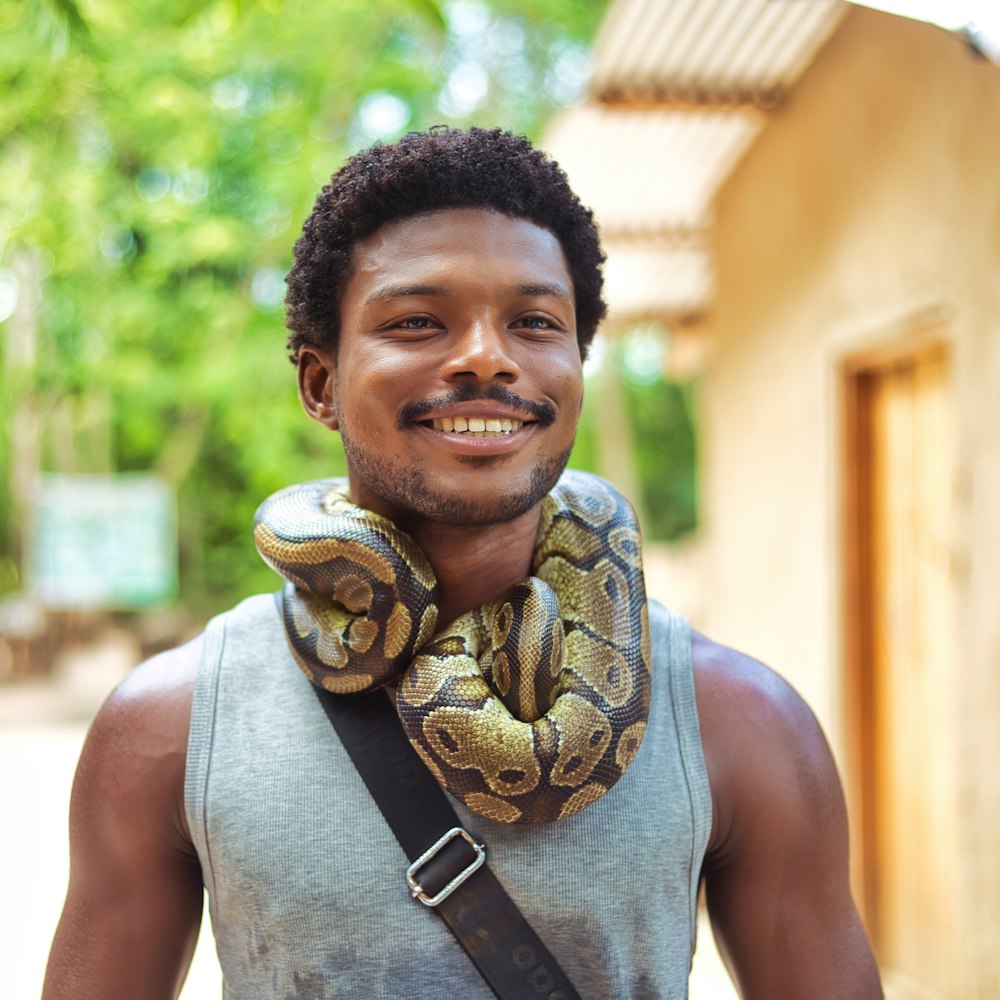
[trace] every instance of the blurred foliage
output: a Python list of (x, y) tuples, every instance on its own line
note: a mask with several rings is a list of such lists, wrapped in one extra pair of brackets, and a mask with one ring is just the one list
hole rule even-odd
[[(620, 332), (610, 343), (599, 334), (595, 359), (596, 364), (610, 369), (611, 377), (619, 381), (624, 399), (632, 454), (632, 465), (642, 511), (642, 534), (647, 541), (677, 541), (694, 531), (697, 525), (695, 397), (696, 383), (674, 381), (663, 375), (670, 335), (651, 322)], [(579, 428), (570, 461), (572, 467), (600, 471), (601, 393), (586, 390)], [(590, 383), (596, 372), (589, 363), (585, 370)]]
[(675, 382), (662, 378), (642, 383), (627, 379), (625, 384), (629, 415), (633, 429), (633, 439), (644, 513), (643, 534), (652, 540), (676, 540), (692, 532), (696, 526), (695, 438), (693, 416), (693, 384)]
[(276, 582), (253, 551), (249, 527), (259, 500), (289, 482), (343, 472), (339, 441), (301, 416), (284, 350), (281, 298), (293, 242), (318, 190), (347, 155), (373, 141), (437, 123), (501, 125), (535, 137), (552, 110), (577, 94), (586, 76), (586, 47), (603, 12), (604, 0), (341, 0), (327, 4), (272, 0), (87, 0), (0, 0), (0, 317), (3, 342), (0, 449), (0, 586), (13, 589), (25, 518), (16, 483), (24, 461), (58, 472), (153, 471), (165, 476), (179, 493), (182, 596), (201, 616)]
[(654, 322), (637, 325), (619, 337), (612, 356), (623, 380), (626, 409), (631, 425), (634, 460), (642, 499), (645, 537), (660, 540), (676, 540), (693, 531), (696, 526), (696, 452), (694, 382), (674, 382), (664, 376), (670, 341), (670, 332)]

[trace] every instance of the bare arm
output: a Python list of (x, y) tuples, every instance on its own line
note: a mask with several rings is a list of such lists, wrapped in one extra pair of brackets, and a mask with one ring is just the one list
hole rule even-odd
[(97, 997), (107, 1000), (171, 1000), (179, 994), (198, 937), (202, 900), (201, 872), (188, 834), (183, 805), (183, 784), (193, 682), (200, 653), (200, 639), (153, 659), (132, 673), (108, 699), (91, 726), (78, 766), (70, 807), (70, 879), (66, 901), (50, 954), (42, 1000), (80, 1000)]
[(849, 891), (847, 816), (839, 780), (828, 746), (812, 713), (798, 695), (774, 673), (753, 660), (696, 635), (694, 648), (697, 694), (713, 800), (713, 829), (705, 866), (707, 900), (715, 934), (728, 967), (745, 1000), (875, 1000), (882, 996), (876, 964)]

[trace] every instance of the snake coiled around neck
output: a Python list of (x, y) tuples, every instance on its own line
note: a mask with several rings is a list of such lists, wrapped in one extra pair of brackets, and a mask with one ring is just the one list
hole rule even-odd
[(283, 604), (286, 633), (293, 658), (314, 683), (344, 696), (397, 682), (396, 707), (407, 736), (436, 779), (473, 812), (503, 823), (539, 823), (566, 818), (600, 798), (617, 782), (636, 755), (646, 729), (651, 691), (648, 617), (638, 527), (629, 503), (604, 479), (568, 470), (543, 500), (530, 576), (494, 601), (468, 612), (438, 632), (435, 576), (426, 557), (413, 540), (388, 519), (350, 503), (345, 479), (322, 480), (288, 487), (263, 502), (255, 518), (255, 540), (262, 557), (286, 579)]

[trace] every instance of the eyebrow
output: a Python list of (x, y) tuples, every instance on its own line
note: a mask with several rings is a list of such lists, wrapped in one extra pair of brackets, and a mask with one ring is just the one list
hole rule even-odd
[[(449, 297), (449, 290), (443, 286), (433, 285), (391, 285), (374, 290), (366, 300), (370, 303), (387, 302), (402, 298), (423, 296), (436, 297)], [(574, 301), (569, 291), (560, 284), (524, 284), (512, 287), (509, 291), (522, 296), (553, 296), (570, 303)]]
[(389, 301), (401, 298), (420, 296), (444, 296), (448, 294), (443, 287), (430, 285), (399, 285), (376, 288), (367, 298), (367, 302), (374, 303)]
[(553, 296), (564, 300), (568, 302), (572, 302), (573, 298), (569, 291), (559, 284), (528, 284), (518, 286), (517, 291), (519, 294), (529, 296)]

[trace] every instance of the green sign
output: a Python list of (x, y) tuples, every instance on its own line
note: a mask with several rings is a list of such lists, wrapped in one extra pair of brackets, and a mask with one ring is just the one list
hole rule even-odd
[(107, 475), (45, 475), (41, 477), (34, 512), (29, 559), (29, 585), (34, 595), (48, 608), (67, 610), (145, 609), (165, 605), (175, 597), (177, 588), (177, 541), (175, 500), (168, 485), (157, 477), (138, 474)]

